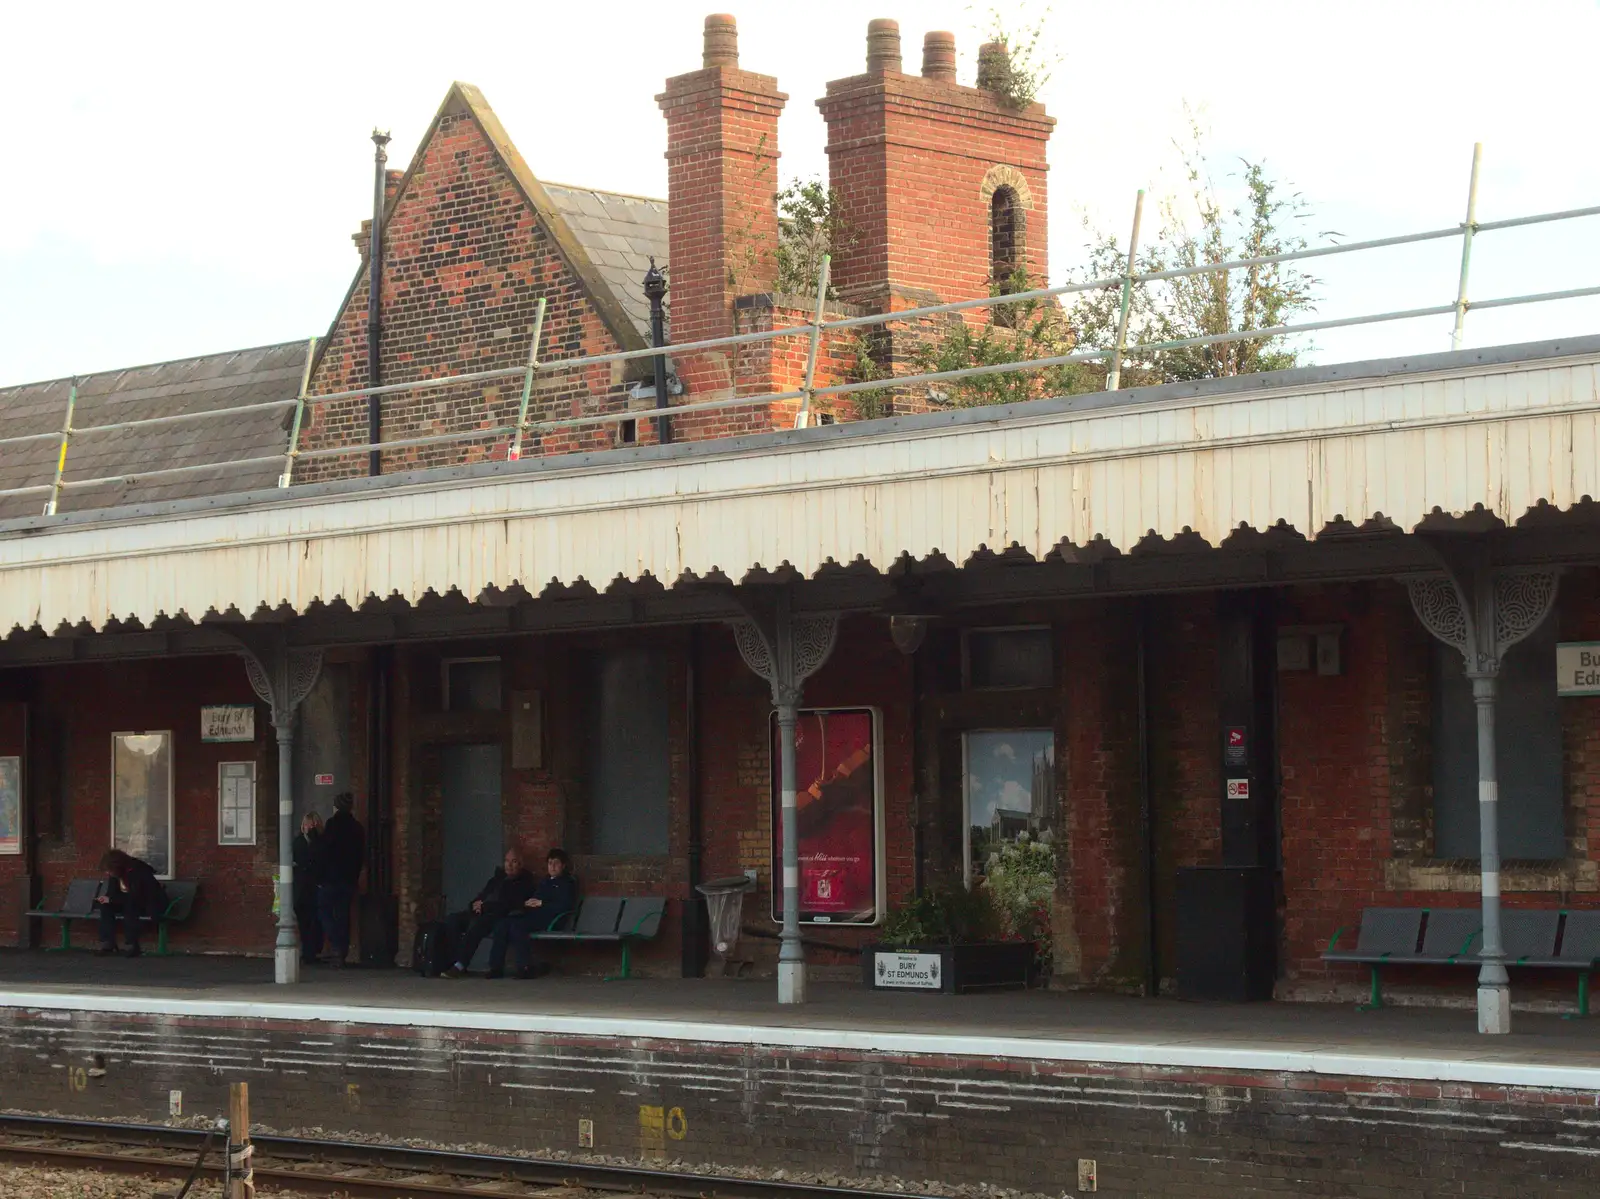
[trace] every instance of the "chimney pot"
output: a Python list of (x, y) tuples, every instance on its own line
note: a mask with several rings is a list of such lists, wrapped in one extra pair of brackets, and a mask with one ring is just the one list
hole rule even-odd
[(925, 34), (921, 75), (926, 78), (948, 83), (956, 83), (956, 42), (953, 32), (935, 31)]
[(977, 87), (993, 91), (1004, 91), (1010, 82), (1011, 66), (1008, 45), (1002, 41), (984, 43), (979, 49)]
[(703, 68), (725, 67), (737, 68), (739, 64), (738, 49), (738, 31), (735, 17), (730, 14), (712, 14), (705, 17), (703, 41)]
[(898, 22), (892, 19), (874, 19), (869, 22), (867, 38), (867, 64), (869, 73), (900, 73), (902, 69), (901, 40)]

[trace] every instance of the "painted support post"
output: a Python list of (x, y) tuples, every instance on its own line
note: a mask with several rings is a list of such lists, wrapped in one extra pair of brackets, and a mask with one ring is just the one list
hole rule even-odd
[(280, 634), (264, 645), (245, 647), (243, 654), (249, 679), (258, 697), (269, 706), (278, 748), (279, 801), (278, 806), (279, 852), (277, 937), (275, 947), (275, 983), (296, 984), (300, 976), (300, 944), (293, 902), (293, 752), (295, 715), (299, 705), (315, 683), (322, 667), (322, 650), (288, 649)]
[(57, 514), (58, 502), (63, 480), (65, 465), (73, 431), (73, 424), (78, 387), (77, 379), (70, 383), (68, 402), (62, 428), (57, 461), (53, 476), (48, 499), (42, 515), (52, 516)]
[(736, 642), (747, 667), (770, 683), (779, 729), (779, 740), (783, 910), (778, 976), (780, 1004), (796, 1004), (806, 1002), (805, 960), (799, 925), (800, 884), (795, 751), (795, 733), (804, 680), (820, 668), (832, 652), (837, 630), (837, 615), (793, 617), (789, 590), (781, 588), (765, 603), (746, 605), (750, 617), (733, 625)]
[(1138, 189), (1127, 258), (1121, 289), (1118, 324), (1112, 356), (1110, 360), (1106, 389), (1113, 391), (1119, 390), (1122, 360), (1126, 345), (1126, 337), (1130, 314), (1133, 277), (1136, 271), (1136, 260), (1145, 194), (1144, 189)]
[(1446, 567), (1446, 575), (1410, 581), (1408, 591), (1415, 614), (1433, 636), (1462, 652), (1466, 676), (1471, 680), (1476, 711), (1479, 787), (1482, 941), (1478, 987), (1478, 1031), (1483, 1034), (1508, 1034), (1511, 1030), (1511, 1007), (1501, 928), (1497, 766), (1494, 743), (1497, 678), (1505, 652), (1537, 629), (1550, 612), (1557, 594), (1558, 576), (1548, 571), (1495, 571), (1485, 544), (1474, 545), (1470, 554), (1442, 543), (1436, 546)]
[(1452, 350), (1460, 349), (1464, 334), (1464, 321), (1469, 302), (1467, 297), (1472, 246), (1477, 227), (1476, 214), (1476, 205), (1483, 146), (1481, 142), (1475, 144), (1471, 169), (1466, 217), (1462, 227), (1463, 239), (1457, 298), (1455, 306), (1451, 346)]
[(296, 400), (288, 447), (285, 454), (284, 468), (280, 475), (279, 488), (291, 487), (295, 460), (299, 448), (298, 444), (302, 429), (310, 379), (315, 359), (315, 351), (318, 339), (314, 335), (308, 341), (300, 388)]

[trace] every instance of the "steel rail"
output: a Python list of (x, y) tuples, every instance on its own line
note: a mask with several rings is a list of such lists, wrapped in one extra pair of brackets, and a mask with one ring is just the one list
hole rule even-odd
[[(311, 1161), (471, 1178), (586, 1187), (597, 1190), (722, 1199), (858, 1199), (892, 1194), (900, 1199), (935, 1199), (912, 1191), (853, 1188), (769, 1179), (754, 1179), (611, 1164), (420, 1148), (408, 1146), (251, 1133), (258, 1161), (254, 1168), (258, 1181), (265, 1176), (260, 1160)], [(0, 1116), (0, 1129), (13, 1135), (105, 1144), (119, 1144), (194, 1152), (207, 1131), (158, 1125), (6, 1114)], [(315, 1183), (334, 1176), (275, 1170), (273, 1180)], [(173, 1158), (171, 1166), (186, 1171), (191, 1162)], [(128, 1156), (107, 1154), (108, 1161), (127, 1162)], [(38, 1147), (19, 1147), (16, 1152), (42, 1152)], [(359, 1180), (338, 1178), (341, 1187)]]

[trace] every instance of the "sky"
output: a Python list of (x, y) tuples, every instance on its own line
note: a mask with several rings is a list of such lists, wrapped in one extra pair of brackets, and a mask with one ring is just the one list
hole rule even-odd
[[(613, 1), (605, 7), (531, 0), (460, 5), (281, 0), (270, 5), (80, 2), (0, 6), (0, 98), (8, 114), (9, 178), (0, 192), (0, 385), (323, 334), (359, 262), (350, 238), (370, 205), (372, 127), (391, 130), (390, 165), (404, 168), (453, 79), (478, 84), (541, 179), (664, 197), (664, 122), (654, 101), (665, 77), (698, 68), (704, 3)], [(1082, 265), (1088, 227), (1126, 237), (1136, 190), (1172, 195), (1183, 183), (1174, 146), (1192, 112), (1206, 130), (1216, 186), (1229, 199), (1239, 159), (1260, 161), (1309, 203), (1308, 239), (1349, 241), (1452, 226), (1463, 220), (1473, 142), (1484, 142), (1479, 220), (1600, 204), (1600, 157), (1587, 150), (1600, 3), (1563, 0), (1343, 3), (1129, 0), (1116, 4), (1005, 4), (1001, 20), (1015, 31), (1042, 21), (1045, 56), (1058, 60), (1041, 98), (1058, 122), (1051, 146), (1051, 282)], [(814, 103), (828, 80), (862, 72), (868, 17), (897, 17), (912, 71), (928, 29), (957, 33), (962, 82), (972, 81), (976, 47), (991, 27), (990, 6), (940, 0), (782, 4), (722, 0), (739, 20), (742, 66), (776, 76), (791, 98), (780, 125), (780, 182), (825, 175), (824, 128)], [(1323, 259), (1318, 316), (1329, 319), (1454, 301), (1459, 263), (1458, 241)], [(1600, 284), (1600, 217), (1531, 229), (1483, 234), (1473, 252), (1471, 294), (1478, 299)], [(1468, 346), (1600, 332), (1600, 302), (1589, 300), (1468, 315)], [(1448, 349), (1449, 317), (1315, 335), (1310, 359), (1329, 362)]]

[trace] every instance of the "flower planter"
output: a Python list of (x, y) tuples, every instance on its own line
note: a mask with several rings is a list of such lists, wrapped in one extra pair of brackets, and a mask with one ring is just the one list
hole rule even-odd
[(899, 947), (877, 944), (865, 947), (862, 952), (863, 978), (868, 989), (951, 993), (985, 989), (1027, 988), (1035, 977), (1036, 943), (1029, 941)]

